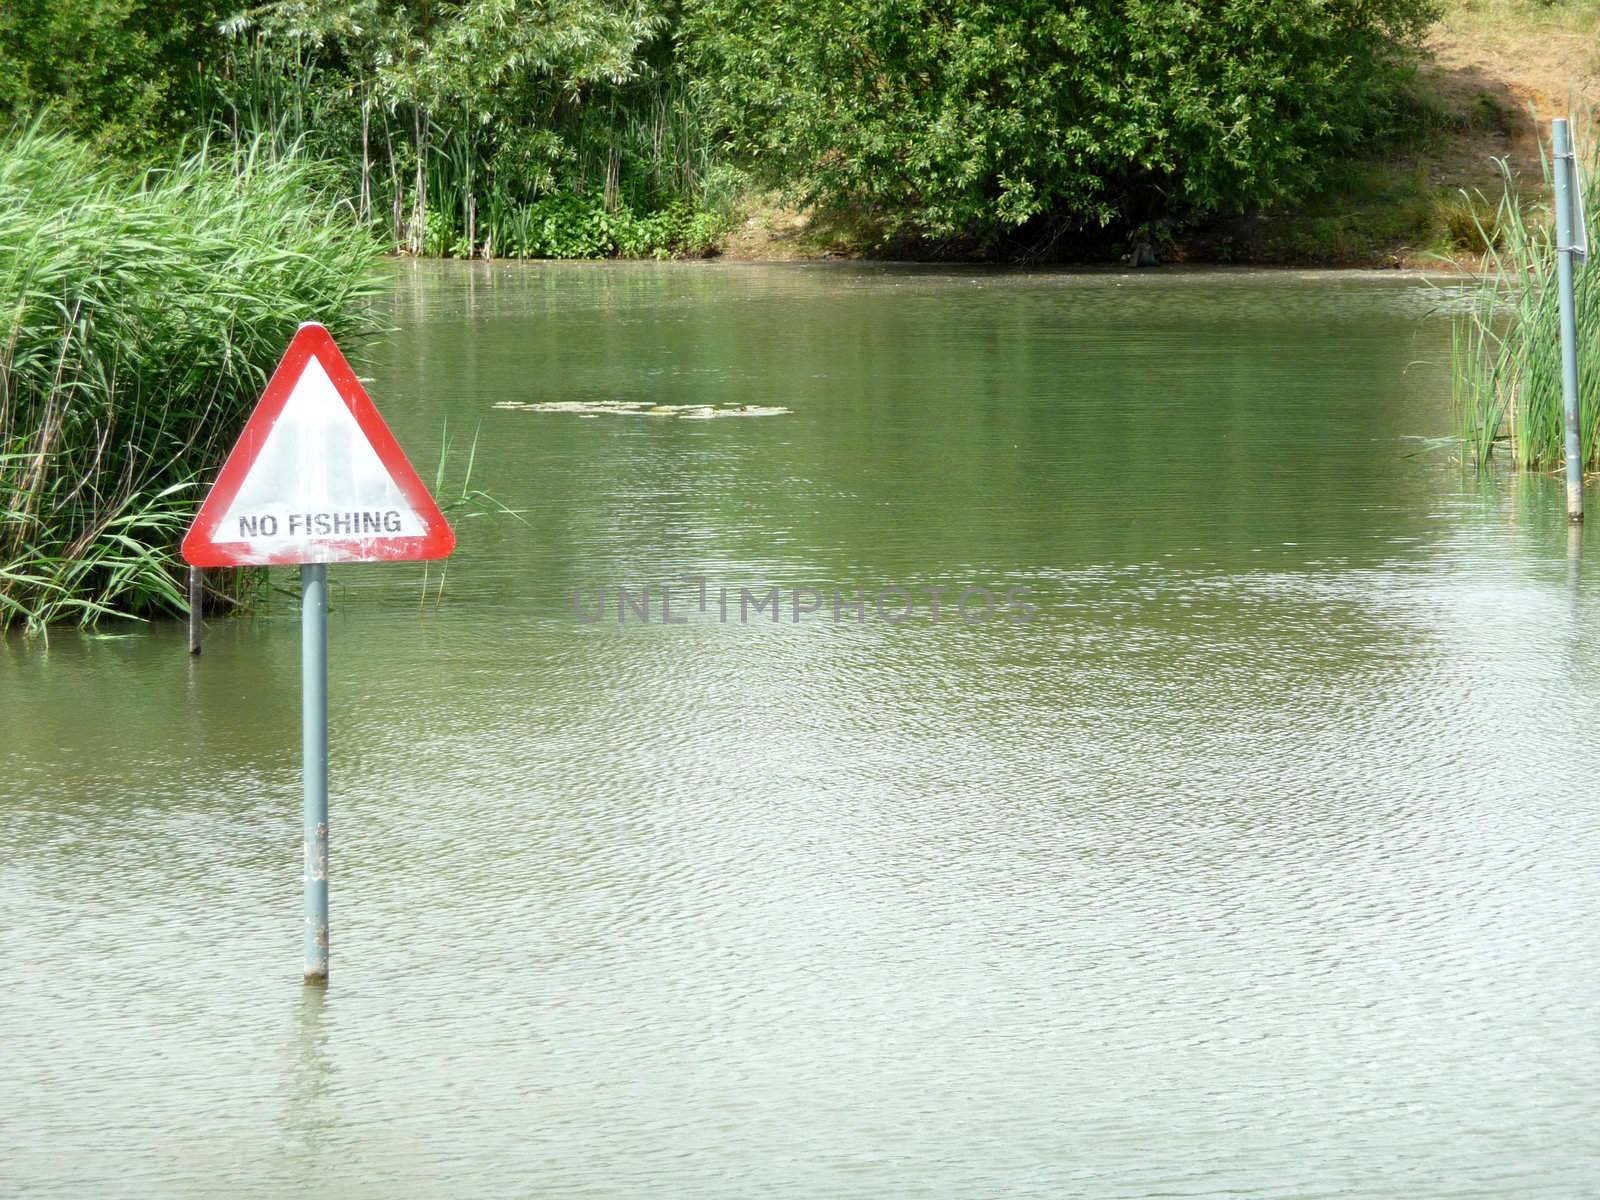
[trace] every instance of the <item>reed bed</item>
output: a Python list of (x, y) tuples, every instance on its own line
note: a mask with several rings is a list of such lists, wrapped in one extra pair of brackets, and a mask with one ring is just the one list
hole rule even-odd
[[(1561, 376), (1559, 306), (1553, 200), (1527, 204), (1508, 170), (1502, 196), (1490, 222), (1479, 227), (1484, 253), (1482, 284), (1457, 319), (1451, 340), (1454, 389), (1466, 452), (1480, 468), (1490, 465), (1499, 450), (1520, 470), (1555, 470), (1564, 464), (1564, 421)], [(1575, 293), (1580, 365), (1581, 447), (1586, 470), (1599, 466), (1597, 428), (1600, 423), (1600, 261), (1600, 172), (1600, 160), (1591, 137), (1578, 142), (1591, 148), (1580, 168), (1592, 261), (1576, 270)], [(1544, 196), (1550, 195), (1551, 162), (1544, 160)]]
[(170, 168), (129, 175), (104, 165), (81, 144), (33, 126), (0, 138), (0, 629), (184, 611), (177, 547), (183, 531), (290, 336), (302, 320), (319, 319), (345, 342), (373, 329), (372, 300), (383, 282), (375, 243), (330, 191), (325, 170), (292, 153), (266, 154), (257, 143), (234, 144), (225, 152), (204, 145)]
[(304, 148), (339, 171), (359, 218), (397, 250), (415, 255), (470, 258), (627, 258), (706, 254), (732, 225), (747, 178), (724, 154), (718, 133), (679, 72), (653, 68), (629, 83), (603, 87), (582, 98), (568, 97), (510, 127), (462, 103), (401, 101), (374, 80), (328, 67), (303, 45), (240, 32), (203, 96), (201, 123), (229, 139), (257, 140), (266, 146)]
[[(376, 156), (366, 184), (373, 212), (397, 247), (427, 256), (505, 258), (628, 258), (705, 253), (731, 225), (733, 209), (744, 188), (744, 173), (717, 161), (712, 135), (680, 82), (653, 81), (610, 103), (576, 106), (546, 131), (555, 161), (536, 171), (508, 169), (491, 141), (448, 114), (430, 113), (409, 141), (398, 139), (388, 120), (382, 121)], [(419, 153), (426, 166), (419, 179), (415, 166)]]

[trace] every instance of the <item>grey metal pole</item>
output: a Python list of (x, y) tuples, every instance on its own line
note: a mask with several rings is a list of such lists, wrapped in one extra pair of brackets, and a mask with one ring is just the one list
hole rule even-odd
[(188, 619), (189, 653), (196, 656), (201, 652), (203, 625), (202, 617), (204, 569), (197, 566), (190, 566), (188, 584), (189, 615)]
[(1573, 147), (1567, 119), (1555, 119), (1552, 123), (1557, 240), (1563, 399), (1565, 420), (1565, 448), (1568, 519), (1582, 522), (1584, 515), (1577, 357), (1577, 341), (1574, 294), (1574, 247), (1576, 242), (1573, 185), (1576, 173)]
[(305, 983), (325, 986), (328, 978), (329, 949), (328, 888), (328, 706), (326, 565), (309, 564), (301, 566), (302, 594), (302, 707), (304, 786), (304, 839)]

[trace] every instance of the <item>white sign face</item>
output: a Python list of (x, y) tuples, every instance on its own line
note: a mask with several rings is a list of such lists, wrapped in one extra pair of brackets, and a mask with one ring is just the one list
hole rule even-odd
[(336, 561), (318, 556), (318, 539), (383, 537), (424, 538), (428, 532), (346, 407), (319, 361), (314, 356), (307, 364), (239, 490), (223, 516), (216, 534), (219, 540), (240, 542), (271, 558), (293, 550), (300, 562)]
[(307, 324), (297, 333), (184, 541), (185, 560), (200, 566), (421, 559), (444, 557), (454, 548), (454, 536), (324, 327)]

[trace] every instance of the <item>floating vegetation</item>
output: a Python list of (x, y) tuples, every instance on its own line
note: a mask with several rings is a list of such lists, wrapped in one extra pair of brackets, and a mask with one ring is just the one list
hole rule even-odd
[(785, 407), (744, 404), (736, 405), (653, 404), (647, 401), (617, 401), (500, 402), (492, 406), (497, 409), (517, 411), (567, 413), (587, 417), (610, 415), (668, 417), (687, 420), (706, 420), (727, 417), (755, 417), (788, 414), (791, 410)]

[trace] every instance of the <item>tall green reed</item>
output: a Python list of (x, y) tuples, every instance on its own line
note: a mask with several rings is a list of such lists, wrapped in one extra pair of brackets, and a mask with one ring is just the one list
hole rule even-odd
[[(1504, 163), (1505, 182), (1498, 209), (1481, 239), (1486, 248), (1481, 284), (1455, 322), (1452, 340), (1452, 374), (1463, 443), (1476, 464), (1486, 466), (1501, 449), (1520, 470), (1554, 470), (1565, 461), (1556, 242), (1552, 206), (1548, 201), (1527, 202)], [(1600, 261), (1576, 272), (1575, 293), (1580, 365), (1581, 449), (1586, 468), (1600, 465), (1597, 427), (1600, 423)], [(1590, 245), (1600, 254), (1600, 156), (1592, 139), (1581, 139), (1591, 147), (1581, 170)], [(1543, 157), (1544, 195), (1549, 195), (1553, 168), (1547, 156)]]
[(381, 284), (376, 248), (329, 186), (326, 171), (288, 149), (253, 141), (201, 147), (173, 166), (132, 176), (106, 166), (79, 143), (34, 126), (0, 137), (0, 627), (183, 611), (177, 546), (210, 474), (220, 464), (288, 339), (302, 320), (318, 319), (346, 342), (373, 328), (371, 302)]

